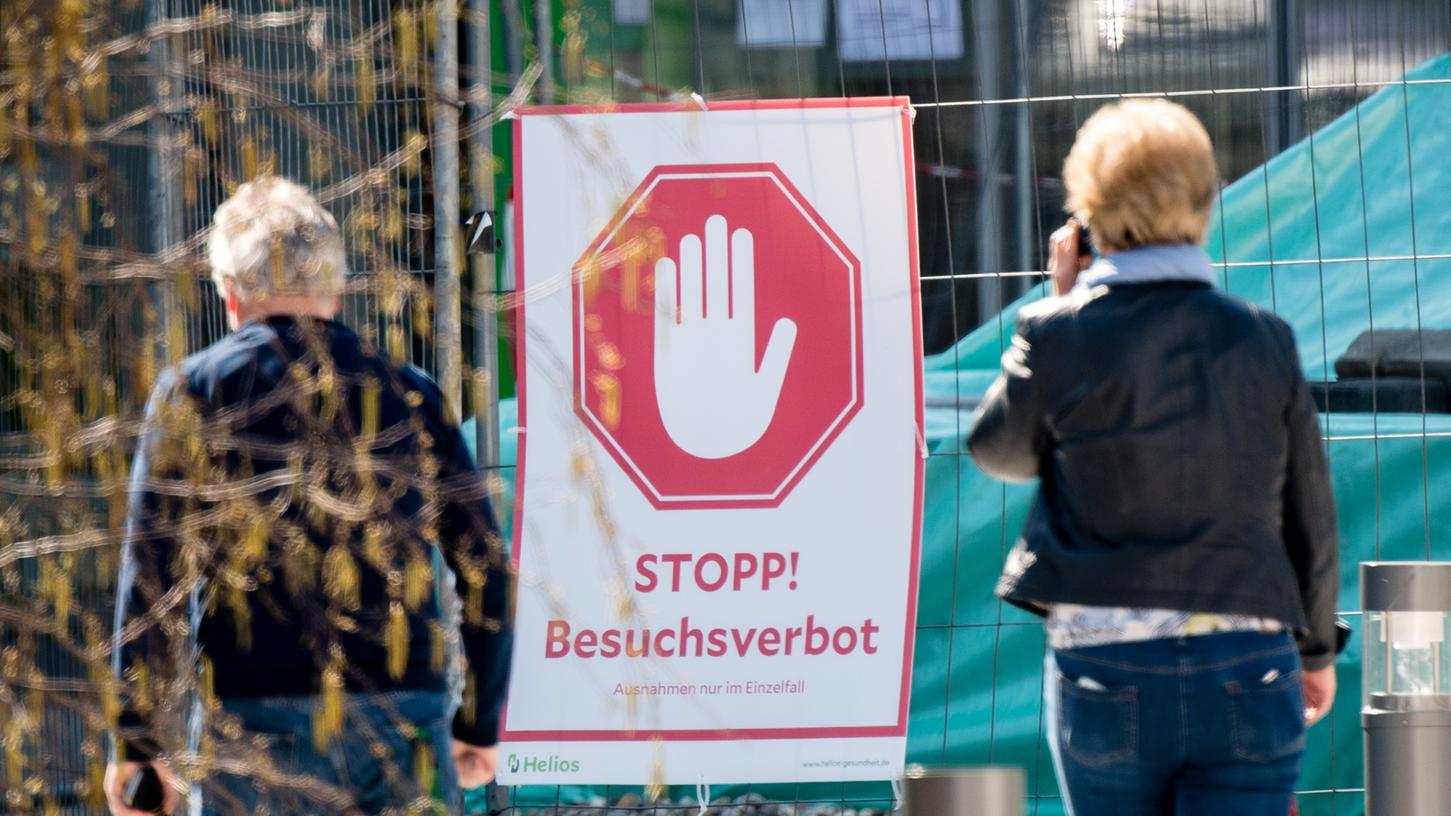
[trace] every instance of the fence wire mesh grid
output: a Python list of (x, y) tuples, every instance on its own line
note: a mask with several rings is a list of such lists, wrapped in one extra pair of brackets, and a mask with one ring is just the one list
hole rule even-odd
[[(342, 223), (352, 268), (343, 317), (365, 337), (436, 374), (484, 439), (479, 455), (504, 490), (511, 480), (512, 292), (512, 249), (465, 258), (458, 223), (474, 210), (510, 211), (508, 108), (523, 103), (910, 95), (914, 104), (931, 458), (908, 760), (930, 764), (1014, 763), (1027, 769), (1030, 814), (1061, 813), (1042, 726), (1042, 626), (991, 598), (993, 578), (1026, 510), (1027, 489), (989, 483), (965, 457), (961, 441), (1011, 327), (1013, 301), (1041, 293), (1045, 238), (1061, 220), (1060, 164), (1079, 124), (1103, 102), (1127, 95), (1167, 95), (1191, 108), (1209, 128), (1225, 183), (1209, 245), (1225, 288), (1274, 309), (1295, 327), (1307, 371), (1329, 402), (1336, 358), (1363, 332), (1450, 328), (1451, 250), (1441, 110), (1451, 110), (1451, 18), (1444, 2), (1356, 0), (554, 0), (304, 2), (300, 0), (17, 0), (0, 5), (0, 650), (0, 807), (15, 811), (98, 812), (115, 573), (127, 469), (146, 395), (160, 368), (222, 336), (226, 324), (200, 252), (213, 209), (242, 181), (270, 171), (307, 184)], [(1326, 412), (1323, 419), (1346, 548), (1341, 597), (1357, 629), (1355, 560), (1446, 558), (1451, 424), (1433, 404), (1448, 384), (1427, 372), (1424, 353), (1409, 408)], [(1301, 814), (1362, 813), (1356, 646), (1344, 657), (1337, 712), (1312, 733), (1299, 795)], [(697, 790), (653, 788), (644, 777), (639, 787), (511, 789), (469, 805), (515, 812), (695, 812)], [(895, 799), (885, 783), (826, 786), (748, 786), (715, 792), (721, 813), (864, 813), (890, 810)]]

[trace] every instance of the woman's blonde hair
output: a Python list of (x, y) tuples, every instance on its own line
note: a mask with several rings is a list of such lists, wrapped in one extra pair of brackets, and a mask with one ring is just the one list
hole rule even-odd
[(331, 296), (343, 292), (346, 264), (343, 241), (336, 220), (304, 188), (288, 180), (268, 176), (244, 183), (216, 211), (207, 247), (213, 280), (221, 293), (224, 280), (230, 280), (239, 300), (257, 303), (275, 295)]
[(1166, 100), (1137, 99), (1108, 104), (1093, 114), (1080, 129), (1062, 170), (1067, 193), (1066, 210), (1087, 222), (1097, 245), (1115, 251), (1155, 243), (1203, 243), (1219, 180), (1212, 146), (1205, 128), (1188, 109)]

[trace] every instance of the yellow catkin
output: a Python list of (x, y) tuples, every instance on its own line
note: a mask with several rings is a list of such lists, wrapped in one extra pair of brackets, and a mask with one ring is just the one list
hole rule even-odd
[(361, 415), (363, 439), (370, 444), (371, 438), (378, 434), (380, 397), (380, 387), (378, 381), (370, 377), (363, 382)]
[(327, 508), (316, 502), (308, 504), (307, 515), (308, 519), (313, 529), (320, 533), (325, 533), (332, 527), (332, 517)]
[(465, 680), (462, 696), (462, 705), (458, 712), (462, 723), (468, 727), (475, 723), (477, 715), (476, 698), (476, 685), (473, 672), (470, 668), (464, 672)]
[(377, 483), (373, 473), (373, 463), (371, 458), (368, 444), (362, 440), (354, 440), (354, 467), (358, 484), (358, 488), (355, 498), (355, 506), (362, 508), (372, 508), (377, 497)]
[(66, 118), (71, 144), (82, 148), (88, 142), (88, 135), (80, 96), (71, 96), (67, 99), (66, 108)]
[(320, 401), (320, 417), (325, 424), (331, 424), (335, 418), (338, 407), (339, 399), (335, 373), (331, 366), (325, 365), (320, 369), (317, 379), (318, 392)]
[(243, 177), (246, 179), (251, 179), (256, 177), (258, 171), (257, 148), (255, 142), (250, 139), (247, 139), (242, 142), (241, 149)]
[(605, 425), (610, 428), (617, 427), (621, 416), (621, 390), (618, 378), (611, 374), (601, 373), (593, 376), (590, 383), (598, 390), (601, 418)]
[(388, 673), (393, 680), (401, 680), (406, 670), (408, 660), (409, 632), (406, 614), (402, 604), (395, 602), (390, 605), (389, 616), (385, 629), (385, 648)]
[(565, 35), (560, 60), (565, 82), (572, 86), (579, 84), (582, 80), (585, 68), (585, 59), (588, 36), (581, 28), (581, 13), (575, 9), (563, 15), (561, 27)]
[(75, 280), (78, 274), (77, 254), (78, 250), (76, 237), (74, 233), (68, 233), (59, 237), (56, 243), (57, 263), (57, 268), (68, 282)]
[(654, 753), (650, 775), (650, 781), (645, 788), (645, 797), (650, 801), (657, 801), (665, 796), (668, 790), (664, 782), (665, 759), (663, 742), (657, 738), (654, 742)]
[(442, 674), (446, 667), (447, 645), (447, 634), (441, 623), (433, 620), (430, 624), (430, 668), (434, 674)]
[(351, 553), (346, 546), (336, 545), (328, 551), (323, 563), (324, 589), (330, 599), (349, 611), (358, 609), (360, 604), (360, 571)]
[[(413, 323), (414, 331), (420, 335), (427, 336), (431, 333), (432, 305), (429, 298), (418, 296), (412, 300)], [(456, 269), (461, 267), (455, 265)]]
[(62, 435), (63, 430), (58, 422), (50, 421), (43, 424), (42, 435), (45, 439), (47, 452), (52, 458), (50, 462), (45, 469), (47, 483), (53, 487), (57, 487), (65, 480), (64, 453)]
[(56, 624), (59, 631), (68, 631), (72, 602), (72, 586), (69, 574), (65, 570), (61, 570), (56, 573), (52, 588), (52, 599)]
[[(84, 414), (86, 422), (90, 422), (104, 416), (101, 393), (101, 383), (98, 377), (87, 376), (83, 385), (84, 397)], [(88, 458), (94, 462), (101, 461), (100, 450), (93, 450)], [(108, 475), (98, 470), (96, 476), (98, 482), (103, 483), (107, 480)]]
[(365, 529), (363, 548), (363, 556), (365, 560), (379, 570), (386, 569), (389, 560), (388, 555), (383, 543), (383, 530), (381, 526), (376, 524), (368, 524)]
[(54, 568), (50, 560), (38, 560), (37, 588), (43, 598), (49, 598), (52, 592), (52, 588), (54, 583)]
[(621, 291), (621, 300), (624, 310), (629, 313), (637, 313), (640, 309), (640, 280), (641, 276), (639, 259), (632, 255), (626, 258), (623, 268)]
[(105, 805), (104, 775), (105, 765), (100, 762), (87, 762), (87, 789), (85, 793), (86, 804), (96, 811), (100, 811)]
[(398, 206), (390, 206), (383, 212), (382, 236), (385, 241), (391, 243), (401, 240), (404, 230), (404, 218), (405, 214)]
[[(87, 187), (80, 187), (77, 192), (76, 199), (77, 215), (80, 233), (85, 234), (91, 232), (92, 222), (91, 192)], [(4, 121), (4, 116), (0, 114), (0, 122)], [(4, 150), (0, 150), (1, 155)]]
[(399, 169), (403, 178), (410, 179), (418, 175), (421, 169), (421, 156), (428, 143), (427, 139), (421, 132), (410, 130), (404, 142), (403, 153), (403, 162)]
[(197, 201), (197, 189), (200, 177), (206, 172), (204, 168), (204, 156), (200, 150), (193, 148), (186, 151), (183, 156), (182, 168), (183, 172), (183, 202), (189, 206), (194, 206)]
[[(96, 686), (99, 690), (102, 713), (106, 722), (114, 726), (119, 719), (122, 707), (115, 677), (106, 671), (102, 676), (98, 676)], [(142, 707), (143, 700), (149, 705), (149, 689), (143, 689), (138, 682), (135, 703), (137, 710), (144, 711), (148, 709)]]
[(205, 709), (209, 711), (214, 711), (221, 706), (215, 694), (215, 672), (209, 659), (203, 655), (198, 658), (197, 687), (200, 699)]
[(5, 757), (7, 790), (20, 790), (23, 783), (23, 776), (26, 765), (26, 756), (22, 749), (24, 744), (24, 734), (20, 717), (11, 717), (4, 751)]
[(355, 60), (354, 67), (355, 90), (358, 107), (365, 112), (371, 108), (374, 100), (375, 86), (373, 55), (370, 51), (360, 51)]
[[(17, 149), (19, 161), (23, 176), (34, 178), (38, 170), (38, 159), (35, 142), (27, 137), (22, 137), (17, 140)], [(39, 214), (43, 216), (45, 210), (41, 209)]]
[(44, 689), (38, 685), (29, 689), (25, 696), (25, 704), (29, 711), (34, 713), (37, 717), (41, 717), (45, 711), (51, 710), (47, 703), (46, 693)]
[(321, 182), (327, 179), (331, 172), (332, 164), (331, 153), (324, 145), (314, 145), (309, 148), (308, 157), (309, 172), (313, 182)]
[(484, 625), (483, 601), (484, 593), (482, 583), (470, 581), (467, 588), (464, 615), (465, 619), (470, 625), (479, 626)]
[(321, 100), (326, 100), (330, 98), (330, 82), (331, 76), (329, 71), (326, 66), (321, 66), (314, 71), (312, 76), (311, 85), (314, 95)]
[(416, 557), (409, 560), (404, 572), (404, 602), (408, 610), (412, 611), (420, 608), (427, 599), (432, 586), (432, 571), (429, 564), (421, 557)]
[(323, 673), (319, 698), (313, 721), (313, 737), (314, 747), (319, 751), (325, 751), (331, 743), (342, 731), (344, 713), (342, 673), (336, 665), (330, 665)]
[(84, 77), (82, 83), (85, 93), (88, 112), (92, 119), (99, 121), (103, 121), (109, 118), (109, 97), (110, 79), (107, 58), (104, 54), (96, 55), (95, 69)]
[(132, 665), (133, 671), (131, 676), (135, 679), (136, 693), (131, 702), (136, 705), (136, 710), (146, 713), (155, 707), (154, 683), (151, 679), (151, 670), (141, 661), (135, 661)]
[(183, 315), (174, 315), (167, 334), (167, 350), (168, 358), (173, 365), (178, 364), (186, 354), (188, 349), (186, 335), (188, 322)]
[(470, 380), (472, 404), (481, 408), (479, 412), (481, 419), (479, 423), (480, 428), (485, 427), (481, 417), (487, 416), (489, 409), (489, 393), (491, 382), (490, 373), (482, 368), (474, 370)]
[(316, 588), (318, 564), (317, 549), (308, 541), (299, 537), (289, 548), (284, 582), (289, 592), (298, 595), (308, 594)]
[(401, 326), (392, 323), (387, 330), (387, 351), (394, 359), (406, 359), (406, 352), (407, 350), (404, 331)]
[(196, 116), (201, 126), (203, 138), (209, 143), (216, 143), (219, 138), (219, 129), (217, 109), (210, 101), (202, 103), (197, 109)]
[(414, 754), (414, 776), (419, 791), (427, 793), (432, 791), (434, 783), (434, 776), (436, 772), (436, 765), (431, 745), (420, 740), (417, 745)]
[(254, 518), (244, 537), (241, 553), (248, 569), (262, 562), (267, 554), (269, 535), (266, 521), (261, 518)]
[(400, 9), (394, 12), (394, 42), (396, 54), (396, 62), (406, 81), (412, 81), (416, 75), (418, 53), (417, 30), (412, 11), (405, 9)]

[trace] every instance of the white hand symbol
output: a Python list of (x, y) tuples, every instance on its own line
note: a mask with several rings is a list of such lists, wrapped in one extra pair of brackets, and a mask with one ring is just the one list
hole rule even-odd
[(746, 450), (761, 438), (773, 418), (798, 330), (794, 321), (783, 317), (774, 324), (758, 371), (756, 364), (755, 274), (753, 236), (747, 229), (736, 229), (727, 246), (727, 221), (722, 215), (713, 215), (706, 220), (704, 251), (700, 237), (690, 233), (679, 241), (679, 283), (677, 288), (677, 263), (667, 256), (658, 260), (655, 267), (655, 300), (657, 317), (654, 357), (655, 390), (663, 423), (670, 437), (687, 453), (704, 459), (721, 459)]

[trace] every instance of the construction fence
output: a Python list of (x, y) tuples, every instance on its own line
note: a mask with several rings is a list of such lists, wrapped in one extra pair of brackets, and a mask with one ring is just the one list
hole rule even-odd
[[(1354, 560), (1451, 557), (1446, 384), (1432, 367), (1407, 376), (1414, 399), (1393, 409), (1336, 410), (1329, 396), (1336, 361), (1363, 332), (1451, 327), (1451, 179), (1442, 178), (1451, 104), (1451, 14), (1443, 2), (1363, 0), (546, 0), (7, 0), (0, 12), (0, 812), (100, 812), (114, 590), (128, 468), (146, 397), (160, 370), (226, 333), (202, 250), (213, 210), (241, 181), (272, 172), (310, 187), (343, 225), (351, 268), (342, 319), (390, 353), (431, 371), (474, 431), (478, 458), (504, 496), (513, 486), (513, 304), (510, 109), (527, 103), (909, 95), (914, 103), (930, 455), (908, 760), (931, 765), (1012, 764), (1027, 769), (1031, 814), (1062, 813), (1046, 747), (1039, 694), (1044, 643), (1039, 623), (993, 600), (990, 587), (1031, 492), (988, 481), (967, 459), (962, 441), (1012, 325), (1014, 301), (1041, 295), (1046, 237), (1062, 221), (1061, 163), (1080, 123), (1103, 102), (1129, 94), (1167, 95), (1200, 115), (1214, 139), (1224, 186), (1209, 244), (1225, 288), (1275, 310), (1294, 325), (1309, 379), (1324, 383), (1325, 424), (1346, 551), (1342, 598), (1357, 623)], [(1312, 735), (1299, 798), (1302, 814), (1362, 813), (1356, 646), (1343, 658), (1340, 706)], [(643, 778), (635, 788), (519, 788), (471, 795), (471, 812), (696, 813), (696, 789), (658, 789)], [(713, 792), (719, 813), (861, 814), (891, 810), (895, 796), (887, 784), (742, 787)], [(465, 221), (480, 212), (501, 226), (494, 244)]]

